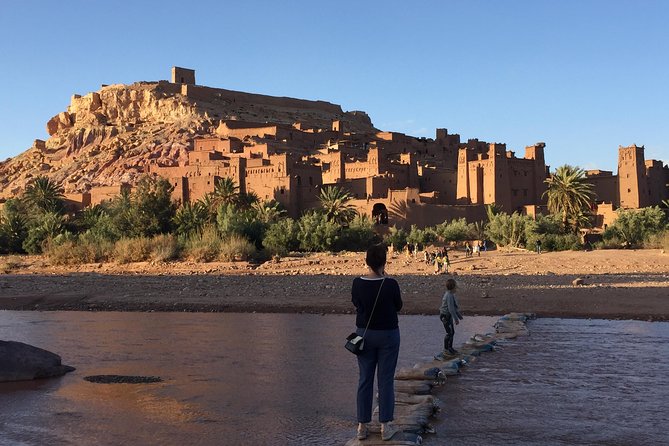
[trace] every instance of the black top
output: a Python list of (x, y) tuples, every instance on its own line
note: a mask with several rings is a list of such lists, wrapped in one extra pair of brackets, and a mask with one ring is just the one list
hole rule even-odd
[(360, 328), (366, 328), (380, 286), (383, 280), (383, 286), (379, 295), (378, 301), (371, 321), (369, 325), (369, 329), (376, 330), (389, 330), (398, 328), (398, 318), (397, 313), (401, 310), (403, 303), (401, 297), (400, 289), (397, 281), (391, 278), (386, 278), (371, 279), (358, 277), (354, 279), (352, 287), (352, 302), (355, 306), (357, 311), (356, 326)]

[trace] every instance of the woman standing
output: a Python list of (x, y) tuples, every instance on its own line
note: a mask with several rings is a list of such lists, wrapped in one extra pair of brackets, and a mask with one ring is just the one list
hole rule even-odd
[(352, 287), (352, 302), (355, 306), (357, 314), (356, 319), (357, 333), (365, 338), (363, 352), (357, 356), (359, 368), (359, 382), (357, 392), (357, 415), (358, 423), (357, 438), (361, 440), (366, 439), (368, 434), (367, 424), (371, 421), (375, 372), (378, 370), (379, 420), (381, 424), (381, 432), (382, 440), (389, 440), (398, 430), (391, 422), (394, 418), (394, 377), (399, 353), (400, 337), (397, 314), (401, 309), (403, 304), (399, 286), (396, 280), (385, 276), (385, 267), (387, 256), (387, 249), (385, 245), (372, 245), (366, 252), (366, 263), (369, 269), (368, 275), (354, 279)]

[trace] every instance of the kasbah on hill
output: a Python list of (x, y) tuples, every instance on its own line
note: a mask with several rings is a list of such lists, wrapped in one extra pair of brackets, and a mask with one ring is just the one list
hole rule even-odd
[[(545, 192), (549, 169), (545, 162), (543, 141), (526, 147), (522, 159), (503, 144), (470, 139), (463, 143), (458, 135), (438, 127), (434, 138), (419, 138), (374, 128), (368, 115), (362, 111), (343, 112), (339, 105), (324, 102), (254, 94), (196, 85), (194, 70), (173, 66), (170, 81), (140, 82), (130, 85), (103, 85), (99, 92), (73, 96), (69, 108), (48, 121), (49, 141), (36, 140), (32, 148), (18, 157), (1, 163), (0, 197), (8, 198), (21, 192), (36, 170), (63, 185), (69, 205), (76, 210), (111, 199), (125, 189), (129, 190), (142, 174), (159, 175), (168, 179), (174, 187), (173, 198), (181, 203), (197, 200), (213, 190), (219, 179), (232, 178), (242, 192), (253, 192), (262, 200), (277, 200), (293, 218), (318, 205), (321, 187), (335, 185), (348, 191), (357, 210), (383, 225), (427, 226), (463, 216), (470, 222), (484, 219), (486, 205), (493, 204), (509, 213), (515, 211), (530, 215), (546, 212)], [(659, 160), (645, 160), (643, 145), (618, 148), (618, 172), (592, 170), (585, 172), (597, 199), (591, 206), (595, 218), (594, 231), (600, 231), (615, 220), (617, 208), (632, 209), (658, 205), (669, 197), (669, 168)], [(107, 140), (123, 143), (91, 167), (82, 162), (99, 157)], [(148, 143), (167, 124), (178, 127), (167, 140)]]

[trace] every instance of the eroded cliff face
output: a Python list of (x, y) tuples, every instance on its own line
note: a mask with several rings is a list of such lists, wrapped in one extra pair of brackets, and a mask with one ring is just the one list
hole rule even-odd
[(263, 103), (262, 98), (254, 103), (235, 99), (236, 92), (206, 88), (194, 99), (180, 85), (162, 82), (104, 86), (99, 91), (80, 96), (74, 95), (68, 108), (48, 121), (47, 130), (50, 136), (46, 141), (36, 140), (32, 147), (20, 155), (0, 163), (0, 197), (8, 198), (19, 194), (32, 179), (38, 176), (47, 176), (62, 186), (66, 193), (84, 192), (93, 187), (116, 185), (124, 182), (134, 184), (145, 171), (149, 162), (164, 166), (184, 165), (187, 161), (187, 154), (195, 137), (212, 135), (222, 119), (230, 119), (291, 124), (297, 121), (309, 126), (328, 128), (332, 120), (345, 120), (353, 131), (374, 131), (368, 116), (363, 113), (346, 113), (329, 103), (327, 108), (310, 107), (303, 109), (278, 105), (276, 99)]

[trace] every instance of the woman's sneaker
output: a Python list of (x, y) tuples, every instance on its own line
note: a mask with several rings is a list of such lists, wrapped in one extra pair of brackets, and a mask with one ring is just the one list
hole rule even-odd
[(387, 441), (391, 439), (399, 430), (395, 425), (390, 422), (386, 422), (388, 423), (382, 423), (381, 428), (381, 437), (383, 441)]
[(360, 440), (365, 440), (368, 436), (368, 428), (366, 423), (360, 423), (358, 424), (357, 433), (357, 439)]

